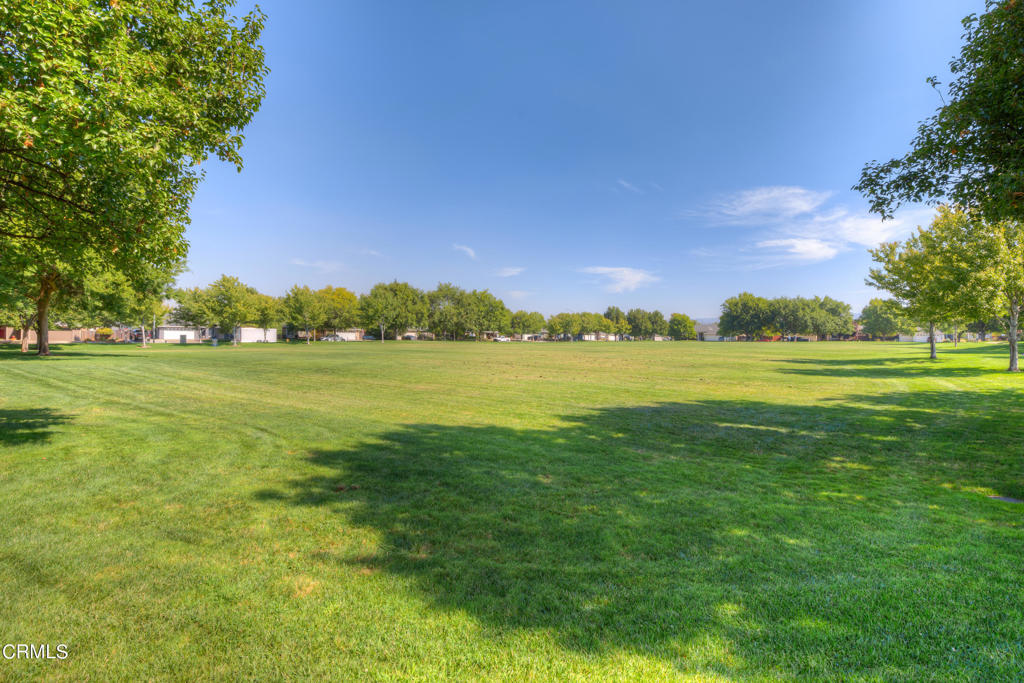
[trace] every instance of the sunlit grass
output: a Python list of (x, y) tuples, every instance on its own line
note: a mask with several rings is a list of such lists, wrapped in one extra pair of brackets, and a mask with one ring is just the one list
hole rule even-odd
[(170, 678), (368, 679), (516, 678), (756, 680), (774, 678), (1015, 680), (1024, 673), (1021, 521), (1024, 507), (989, 497), (1024, 498), (1024, 378), (1005, 374), (1005, 345), (946, 347), (934, 363), (917, 344), (541, 344), (352, 343), (208, 348), (67, 346), (51, 359), (25, 359), (13, 348), (0, 351), (0, 581), (0, 641), (69, 644), (66, 662), (0, 661), (0, 678), (127, 679)]

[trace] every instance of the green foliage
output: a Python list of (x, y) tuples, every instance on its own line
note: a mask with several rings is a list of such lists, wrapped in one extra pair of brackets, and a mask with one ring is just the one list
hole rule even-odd
[(629, 334), (635, 339), (643, 339), (650, 338), (654, 333), (654, 328), (651, 313), (643, 309), (635, 308), (628, 311), (626, 315), (626, 319), (629, 325)]
[(427, 321), (429, 306), (428, 300), (422, 291), (404, 282), (393, 281), (392, 283), (377, 283), (369, 293), (363, 295), (359, 301), (359, 315), (364, 325), (369, 329), (379, 330), (382, 342), (386, 336), (393, 338), (409, 329), (422, 326)]
[[(251, 119), (263, 98), (264, 58), (258, 42), (265, 16), (257, 9), (240, 19), (229, 14), (230, 0), (205, 3), (129, 0), (116, 2), (8, 0), (0, 8), (0, 254), (19, 252), (29, 259), (40, 326), (45, 334), (49, 302), (56, 292), (81, 289), (89, 278), (104, 270), (117, 270), (131, 280), (145, 276), (147, 267), (166, 268), (183, 262), (188, 246), (184, 238), (190, 202), (201, 176), (199, 164), (212, 154), (241, 168), (242, 129)], [(3, 257), (0, 270), (9, 271), (12, 262)], [(39, 354), (49, 353), (43, 342)]]
[(694, 321), (685, 314), (674, 313), (670, 316), (668, 334), (676, 341), (685, 340), (693, 340), (697, 338)]
[(428, 305), (427, 324), (429, 329), (439, 338), (456, 338), (465, 335), (469, 322), (466, 308), (468, 296), (466, 291), (449, 283), (439, 283), (436, 289), (427, 294)]
[(325, 327), (335, 329), (347, 329), (354, 326), (358, 323), (358, 297), (349, 290), (343, 287), (326, 286), (316, 292), (323, 299), (326, 309)]
[(510, 318), (510, 325), (512, 332), (521, 335), (526, 335), (539, 333), (545, 326), (545, 320), (542, 314), (538, 312), (528, 312), (523, 310), (519, 310), (512, 314)]
[(311, 331), (323, 326), (329, 314), (327, 299), (307, 286), (294, 285), (286, 294), (282, 300), (282, 311), (285, 321), (294, 328), (303, 329), (306, 333), (306, 342), (310, 341)]
[(884, 338), (893, 337), (900, 334), (909, 334), (913, 332), (914, 325), (907, 319), (898, 303), (892, 300), (885, 300), (878, 298), (874, 298), (862, 309), (860, 320), (863, 332), (875, 338)]
[[(212, 322), (222, 333), (233, 334), (236, 327), (252, 323), (255, 317), (258, 291), (232, 276), (223, 275), (208, 287), (205, 293), (204, 304)], [(237, 338), (233, 343), (237, 344)]]
[(809, 332), (817, 336), (821, 340), (825, 340), (833, 336), (846, 336), (853, 335), (855, 331), (853, 316), (850, 305), (844, 302), (826, 297), (815, 297), (810, 302), (812, 312), (810, 321)]
[[(954, 77), (943, 104), (935, 114), (920, 124), (910, 151), (905, 156), (882, 163), (872, 161), (864, 167), (859, 183), (855, 187), (871, 201), (871, 210), (889, 218), (902, 203), (945, 199), (952, 204), (979, 211), (989, 221), (1024, 220), (1024, 112), (1019, 93), (1024, 75), (1024, 4), (1016, 0), (985, 0), (986, 13), (964, 18), (964, 43), (959, 56), (949, 64)], [(932, 77), (929, 81), (936, 88), (939, 83)]]
[(282, 301), (275, 297), (260, 293), (256, 293), (253, 303), (253, 309), (252, 322), (258, 327), (262, 328), (266, 338), (266, 330), (270, 328), (276, 328), (281, 321), (283, 314), (283, 310)]
[(748, 292), (744, 292), (728, 299), (722, 304), (722, 310), (719, 320), (719, 332), (724, 336), (746, 336), (749, 340), (763, 335), (773, 323), (773, 315), (768, 300), (754, 295)]
[(657, 310), (650, 312), (649, 317), (652, 335), (665, 336), (669, 334), (669, 324), (662, 313)]

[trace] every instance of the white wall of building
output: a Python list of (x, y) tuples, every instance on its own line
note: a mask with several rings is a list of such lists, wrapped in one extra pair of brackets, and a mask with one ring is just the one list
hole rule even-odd
[(260, 343), (265, 342), (272, 343), (277, 341), (277, 330), (270, 328), (265, 329), (253, 327), (236, 327), (234, 334), (235, 340), (239, 343)]
[(171, 329), (163, 327), (157, 327), (157, 338), (159, 339), (177, 342), (179, 341), (181, 336), (185, 336), (187, 340), (192, 341), (197, 340), (197, 334), (195, 329)]

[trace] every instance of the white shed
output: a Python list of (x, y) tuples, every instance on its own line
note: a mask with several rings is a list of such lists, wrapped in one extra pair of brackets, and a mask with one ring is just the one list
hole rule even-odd
[(196, 329), (182, 326), (158, 326), (156, 339), (178, 342), (183, 335), (187, 341), (195, 341), (198, 337)]
[(247, 343), (264, 342), (273, 343), (277, 341), (277, 328), (236, 327), (234, 333), (234, 339), (239, 343)]

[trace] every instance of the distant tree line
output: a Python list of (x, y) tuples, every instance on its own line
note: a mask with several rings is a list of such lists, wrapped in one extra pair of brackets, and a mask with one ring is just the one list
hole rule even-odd
[(440, 283), (432, 291), (424, 291), (403, 282), (378, 283), (360, 297), (343, 287), (328, 287), (318, 290), (296, 284), (280, 299), (266, 295), (226, 274), (205, 288), (178, 289), (171, 292), (176, 304), (170, 314), (171, 321), (182, 325), (230, 330), (245, 324), (265, 328), (281, 325), (304, 331), (307, 339), (314, 339), (318, 332), (360, 327), (381, 339), (399, 337), (409, 330), (430, 331), (436, 338), (452, 340), (483, 337), (484, 333), (536, 335), (546, 331), (551, 337), (572, 339), (584, 334), (605, 333), (619, 338), (646, 339), (665, 335), (678, 340), (696, 339), (695, 324), (687, 315), (675, 313), (667, 320), (661, 312), (632, 309), (625, 313), (617, 307), (609, 307), (604, 314), (565, 312), (545, 318), (540, 312), (507, 309), (503, 301), (487, 290), (467, 290), (449, 283)]

